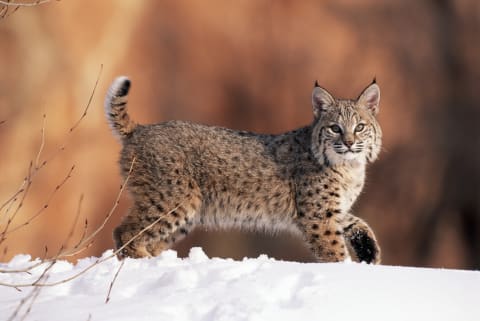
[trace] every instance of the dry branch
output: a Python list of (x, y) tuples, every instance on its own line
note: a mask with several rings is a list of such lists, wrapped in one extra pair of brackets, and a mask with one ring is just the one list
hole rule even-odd
[[(9, 230), (13, 221), (22, 207), (35, 177), (42, 168), (43, 168), (61, 152), (65, 149), (65, 146), (72, 134), (86, 116), (93, 99), (94, 94), (98, 85), (99, 80), (103, 70), (103, 65), (100, 65), (100, 69), (97, 75), (95, 83), (83, 112), (80, 117), (69, 130), (64, 143), (46, 160), (40, 161), (45, 144), (45, 133), (46, 115), (43, 115), (43, 119), (41, 133), (41, 142), (34, 161), (30, 161), (26, 177), (25, 177), (20, 186), (0, 207), (0, 220), (3, 220), (2, 217), (6, 217), (6, 225), (2, 232), (0, 232), (0, 246), (6, 239), (6, 235), (21, 227), (28, 225), (30, 221), (25, 222), (17, 227), (13, 230)], [(48, 200), (43, 208), (33, 216), (33, 219), (39, 216), (48, 206)], [(7, 215), (17, 202), (19, 202), (11, 216)], [(51, 199), (61, 186), (57, 186), (54, 192), (50, 195), (49, 200)], [(59, 185), (62, 185), (66, 182), (64, 182)], [(68, 176), (65, 180), (69, 178)]]
[(106, 303), (108, 303), (110, 299), (111, 292), (114, 284), (119, 274), (119, 273), (123, 267), (125, 260), (122, 260), (120, 265), (117, 271), (114, 276), (114, 277), (111, 283), (110, 284), (107, 295), (105, 302)]
[[(23, 227), (28, 225), (35, 219), (39, 216), (49, 207), (50, 203), (54, 196), (65, 184), (71, 177), (71, 173), (72, 173), (76, 165), (73, 165), (67, 174), (51, 193), (47, 199), (44, 205), (33, 215), (24, 222), (9, 230), (7, 229), (12, 221), (10, 218), (7, 224), (6, 229), (0, 235), (0, 243), (5, 239), (7, 235), (18, 230)], [(18, 211), (17, 210), (12, 218), (14, 218)], [(18, 209), (21, 207), (19, 205)]]
[[(63, 245), (57, 255), (51, 258), (46, 258), (47, 248), (44, 258), (24, 269), (8, 270), (0, 270), (0, 273), (27, 273), (34, 268), (46, 263), (51, 263), (77, 254), (89, 248), (94, 243), (94, 239), (100, 231), (102, 231), (118, 206), (121, 197), (131, 175), (135, 161), (135, 157), (132, 161), (129, 171), (116, 197), (114, 204), (100, 225), (92, 232), (87, 237), (88, 222), (86, 219), (85, 222), (82, 236), (76, 245), (67, 250)], [(83, 197), (81, 197), (79, 201), (79, 205), (77, 209), (77, 216), (79, 216), (81, 204)], [(69, 241), (70, 233), (66, 240)], [(0, 283), (0, 285), (8, 285), (4, 284)]]
[(16, 7), (12, 10), (10, 11), (8, 10), (12, 7), (8, 5), (2, 5), (2, 8), (0, 10), (0, 18), (6, 18), (17, 11), (20, 7), (21, 6), (14, 6)]
[[(72, 248), (67, 247), (73, 237), (80, 218), (83, 199), (83, 194), (80, 196), (73, 223), (67, 235), (64, 243), (53, 257), (47, 257), (48, 251), (46, 247), (44, 257), (22, 269), (0, 269), (0, 273), (26, 273), (30, 275), (33, 269), (40, 267), (40, 275), (28, 284), (22, 284), (19, 288), (14, 284), (0, 283), (0, 285), (11, 287), (21, 292), (21, 287), (31, 287), (32, 291), (20, 301), (8, 320), (18, 319), (23, 320), (29, 315), (33, 305), (40, 293), (40, 289), (45, 286), (53, 286), (57, 284), (64, 283), (79, 276), (103, 261), (115, 256), (118, 252), (104, 259), (99, 259), (85, 270), (68, 279), (47, 283), (50, 271), (59, 259), (75, 255), (89, 248), (94, 242), (96, 237), (104, 228), (118, 206), (120, 198), (129, 179), (135, 160), (133, 160), (130, 170), (122, 185), (113, 205), (101, 224), (92, 232), (88, 234), (88, 222), (86, 218), (81, 237)], [(22, 223), (12, 227), (14, 221), (22, 208), (30, 190), (35, 177), (47, 164), (65, 149), (66, 143), (74, 131), (79, 127), (86, 116), (93, 99), (104, 66), (101, 65), (92, 91), (82, 114), (69, 130), (64, 144), (57, 148), (49, 158), (42, 160), (42, 156), (46, 143), (45, 135), (46, 125), (46, 115), (43, 115), (40, 144), (37, 152), (33, 160), (29, 162), (27, 174), (17, 190), (0, 205), (0, 222), (4, 221), (5, 225), (0, 232), (0, 246), (10, 234), (30, 224), (44, 212), (49, 206), (54, 197), (70, 178), (75, 166), (73, 165), (65, 176), (54, 188), (41, 208)], [(15, 10), (19, 8), (18, 3), (0, 0), (0, 17), (4, 17), (9, 9), (1, 8), (1, 6), (7, 4), (11, 6), (16, 5)], [(123, 264), (123, 261), (110, 285), (107, 300)], [(37, 1), (29, 5), (37, 5), (49, 1)], [(4, 257), (7, 249), (5, 245), (3, 252)], [(0, 125), (4, 124), (6, 120), (2, 120)], [(25, 2), (23, 6), (29, 6)]]
[[(16, 308), (7, 320), (9, 321), (13, 321), (19, 314), (22, 308), (28, 303), (27, 309), (23, 315), (20, 319), (21, 320), (25, 320), (25, 319), (29, 313), (30, 313), (34, 303), (38, 297), (40, 293), (41, 289), (40, 287), (33, 287), (33, 288), (28, 295), (21, 300), (20, 301)], [(45, 275), (45, 280), (49, 277)]]
[[(141, 230), (125, 243), (111, 254), (107, 256), (102, 258), (98, 258), (96, 261), (77, 273), (67, 278), (60, 280), (48, 283), (36, 282), (35, 284), (33, 282), (14, 284), (0, 282), (0, 285), (17, 288), (30, 287), (49, 287), (58, 285), (66, 283), (70, 281), (79, 277), (98, 265), (112, 258), (116, 257), (128, 246), (139, 237), (158, 223), (167, 216), (178, 209), (183, 203), (179, 203), (176, 207), (172, 209), (164, 215), (159, 217), (154, 221), (150, 224)], [(49, 266), (46, 267), (49, 268)]]
[(69, 133), (73, 132), (80, 124), (82, 120), (86, 117), (88, 110), (91, 104), (97, 87), (103, 70), (103, 64), (101, 64), (100, 67), (100, 69), (97, 75), (97, 76), (93, 90), (92, 90), (86, 106), (83, 113), (76, 123), (69, 129)]
[(122, 195), (125, 188), (126, 187), (131, 175), (135, 161), (135, 157), (132, 161), (129, 171), (122, 185), (120, 186), (120, 190), (117, 195), (114, 203), (112, 207), (105, 217), (103, 221), (98, 228), (91, 233), (88, 237), (83, 237), (77, 245), (73, 247), (71, 251), (63, 253), (63, 257), (66, 257), (75, 255), (82, 251), (84, 247), (91, 243), (96, 236), (97, 236), (99, 232), (103, 230), (106, 224), (109, 220), (115, 211), (119, 204), (121, 195)]
[(45, 145), (45, 132), (46, 118), (46, 114), (44, 114), (43, 117), (42, 127), (41, 130), (41, 141), (40, 145), (39, 150), (35, 159), (35, 169), (38, 170), (39, 166), (39, 160), (42, 152)]
[[(50, 0), (38, 0), (30, 2), (18, 2), (7, 0), (0, 0), (0, 18), (6, 18), (17, 11), (19, 8), (24, 7), (31, 7), (41, 5), (52, 1)], [(61, 0), (57, 0), (55, 1), (59, 1)], [(14, 8), (11, 10), (9, 9)]]
[[(26, 177), (22, 183), (18, 191), (13, 195), (21, 195), (20, 200), (12, 216), (8, 217), (6, 225), (4, 229), (0, 234), (0, 245), (6, 240), (6, 236), (10, 226), (16, 216), (23, 205), (23, 203), (30, 189), (32, 182), (32, 170), (33, 162), (31, 161), (28, 168), (28, 173)], [(12, 200), (12, 205), (19, 199), (15, 196)], [(6, 217), (11, 207), (10, 205), (5, 213)], [(9, 203), (4, 203), (7, 204)]]
[[(64, 244), (67, 245), (73, 237), (79, 218), (80, 217), (81, 209), (84, 197), (84, 194), (81, 194), (79, 200), (75, 216), (74, 221), (69, 232), (65, 241)], [(86, 230), (84, 230), (84, 233), (86, 233)], [(86, 226), (87, 224), (87, 220), (85, 225)]]
[[(38, 0), (31, 2), (16, 2), (7, 0), (7, 1), (0, 0), (0, 5), (8, 6), (23, 7), (30, 7), (40, 5), (46, 3), (51, 2), (51, 0)], [(60, 0), (56, 0), (58, 1)]]

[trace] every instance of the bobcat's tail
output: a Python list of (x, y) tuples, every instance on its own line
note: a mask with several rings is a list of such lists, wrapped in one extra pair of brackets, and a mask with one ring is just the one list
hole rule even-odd
[(135, 128), (137, 124), (131, 120), (127, 112), (127, 98), (131, 83), (129, 79), (123, 75), (115, 79), (111, 85), (107, 93), (104, 104), (106, 116), (109, 122), (111, 127), (122, 139), (128, 136)]

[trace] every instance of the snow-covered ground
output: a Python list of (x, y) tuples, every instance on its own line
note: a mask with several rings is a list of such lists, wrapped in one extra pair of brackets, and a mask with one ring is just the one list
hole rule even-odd
[[(324, 264), (311, 264), (277, 261), (266, 256), (240, 261), (215, 258), (209, 259), (200, 248), (194, 248), (187, 259), (178, 258), (175, 251), (166, 251), (159, 258), (145, 259), (126, 259), (112, 289), (109, 302), (105, 303), (110, 284), (121, 263), (115, 258), (105, 261), (77, 278), (56, 286), (42, 288), (27, 316), (26, 320), (113, 320), (117, 321), (128, 320), (275, 320), (454, 320), (463, 321), (480, 320), (480, 271), (468, 271), (380, 266), (352, 263)], [(27, 297), (32, 289), (24, 288), (21, 292), (13, 288), (0, 286), (0, 320), (8, 320), (17, 307), (22, 298)], [(48, 282), (65, 279), (77, 273), (95, 262), (97, 258), (82, 259), (75, 265), (62, 261), (55, 264), (48, 274)], [(0, 283), (27, 283), (36, 280), (43, 269), (36, 268), (29, 274), (0, 273)], [(0, 264), (0, 269), (16, 269), (32, 264), (29, 256), (19, 255), (7, 264)], [(26, 303), (16, 316), (20, 319), (28, 307)], [(106, 252), (103, 257), (109, 256), (112, 252)]]

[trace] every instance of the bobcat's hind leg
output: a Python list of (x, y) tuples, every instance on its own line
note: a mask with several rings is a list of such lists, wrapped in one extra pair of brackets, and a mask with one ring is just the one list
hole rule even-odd
[(195, 196), (190, 199), (185, 199), (166, 208), (164, 205), (152, 205), (146, 207), (139, 204), (135, 204), (123, 221), (114, 231), (113, 235), (117, 249), (124, 247), (119, 254), (120, 258), (127, 257), (138, 258), (156, 256), (170, 247), (186, 235), (194, 228), (195, 216), (200, 206), (201, 202), (199, 196)]
[(381, 251), (373, 231), (367, 223), (361, 219), (349, 213), (346, 216), (343, 222), (343, 234), (345, 238), (348, 249), (353, 260), (359, 262), (365, 261), (367, 263), (379, 264), (381, 261)]

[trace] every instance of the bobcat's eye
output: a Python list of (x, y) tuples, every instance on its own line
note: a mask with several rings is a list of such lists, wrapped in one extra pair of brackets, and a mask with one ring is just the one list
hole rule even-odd
[(331, 127), (330, 125), (330, 130), (335, 133), (341, 133), (342, 130), (341, 129), (338, 125), (332, 125)]
[(360, 132), (364, 130), (365, 126), (364, 124), (358, 124), (355, 129), (355, 132)]

